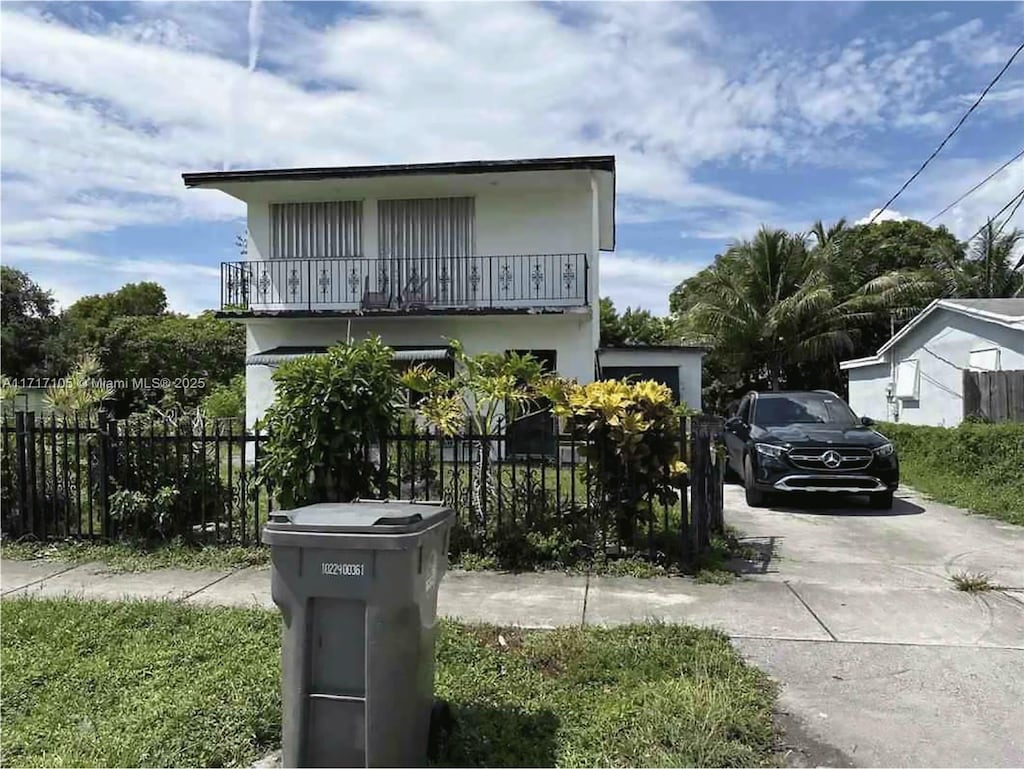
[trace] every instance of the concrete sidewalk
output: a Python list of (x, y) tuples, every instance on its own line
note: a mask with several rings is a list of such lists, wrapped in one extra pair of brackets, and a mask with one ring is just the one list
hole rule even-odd
[[(862, 577), (859, 591), (848, 586), (763, 578), (745, 579), (731, 585), (701, 585), (684, 578), (589, 577), (556, 573), (516, 574), (453, 571), (445, 576), (440, 590), (439, 614), (463, 620), (546, 628), (582, 624), (612, 625), (651, 620), (715, 627), (736, 638), (845, 643), (878, 643), (1024, 649), (1024, 595), (1007, 591), (973, 595), (953, 591), (947, 581), (931, 573), (904, 572), (901, 590), (866, 589)], [(75, 565), (56, 562), (0, 561), (0, 587), (4, 597), (68, 595), (96, 600), (163, 599), (202, 605), (253, 606), (271, 608), (269, 568), (252, 568), (233, 571), (158, 570), (138, 573), (112, 573), (100, 564)]]
[[(713, 626), (735, 636), (828, 641), (830, 637), (785, 584), (765, 582), (742, 582), (730, 586), (698, 585), (689, 580), (677, 578), (648, 579), (591, 577), (554, 573), (509, 575), (496, 573), (451, 571), (443, 578), (439, 598), (439, 613), (450, 618), (508, 625), (548, 628), (564, 625), (619, 624), (650, 619)], [(93, 600), (162, 599), (194, 604), (272, 608), (269, 568), (252, 568), (233, 571), (194, 571), (170, 569), (135, 573), (113, 573), (101, 564), (75, 565), (57, 562), (3, 560), (0, 564), (0, 588), (5, 599), (23, 596), (73, 596)]]

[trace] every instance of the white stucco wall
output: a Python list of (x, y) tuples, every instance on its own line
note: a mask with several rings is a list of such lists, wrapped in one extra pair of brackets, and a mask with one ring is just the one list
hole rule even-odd
[[(590, 343), (592, 317), (586, 313), (561, 315), (526, 315), (381, 318), (279, 319), (260, 319), (247, 321), (247, 355), (282, 346), (327, 346), (348, 339), (359, 340), (378, 333), (386, 344), (397, 346), (445, 346), (448, 339), (459, 339), (468, 354), (484, 352), (504, 352), (511, 349), (555, 350), (558, 374), (585, 382), (593, 381), (595, 364), (594, 351)], [(250, 426), (263, 415), (273, 399), (272, 368), (261, 365), (248, 365), (246, 369), (246, 419)]]
[[(404, 198), (466, 196), (474, 197), (475, 237), (475, 254), (479, 256), (566, 254), (586, 254), (588, 298), (596, 317), (600, 250), (599, 192), (597, 179), (588, 173), (572, 172), (539, 186), (525, 186), (521, 179), (513, 186), (483, 184), (475, 177), (456, 178), (444, 177), (431, 186), (420, 180), (391, 179), (383, 189), (379, 180), (366, 180), (362, 186), (347, 185), (343, 190), (313, 192), (301, 185), (294, 185), (295, 192), (290, 194), (288, 185), (274, 187), (275, 192), (266, 199), (252, 199), (247, 202), (248, 260), (257, 261), (271, 259), (270, 203), (309, 200), (361, 200), (363, 213), (362, 232), (362, 256), (373, 258), (379, 257), (378, 204), (380, 200)], [(495, 284), (498, 278), (495, 263), (483, 261), (480, 268)], [(285, 294), (283, 274), (274, 278), (283, 285), (274, 287), (281, 295)], [(566, 302), (548, 299), (538, 304), (558, 306)], [(512, 302), (518, 307), (525, 302)]]
[(849, 405), (858, 416), (867, 416), (877, 420), (891, 421), (896, 417), (892, 406), (886, 398), (886, 389), (891, 380), (889, 362), (870, 365), (848, 370), (849, 380)]
[[(359, 339), (377, 333), (390, 345), (444, 345), (446, 338), (460, 339), (468, 353), (514, 349), (556, 350), (559, 374), (586, 382), (592, 380), (599, 335), (599, 251), (601, 229), (598, 179), (589, 170), (539, 174), (526, 173), (435, 177), (396, 177), (317, 183), (254, 185), (247, 194), (249, 239), (247, 259), (257, 261), (270, 258), (270, 203), (277, 202), (334, 200), (362, 200), (362, 254), (372, 258), (378, 256), (378, 201), (387, 199), (460, 196), (475, 198), (475, 255), (586, 254), (588, 306), (567, 308), (564, 314), (527, 314), (452, 316), (359, 317), (254, 319), (247, 322), (247, 354), (253, 354), (280, 346), (327, 345), (348, 338)], [(264, 366), (247, 366), (247, 420), (250, 425), (263, 414), (272, 399), (271, 370)]]
[[(1000, 348), (1000, 370), (1024, 370), (1024, 329), (1014, 329), (963, 315), (940, 307), (934, 311), (887, 353), (882, 363), (849, 370), (850, 404), (857, 414), (921, 425), (954, 426), (962, 422), (963, 404), (963, 370), (969, 367), (971, 351), (994, 346)], [(886, 387), (892, 380), (892, 367), (905, 360), (917, 360), (919, 369), (919, 396), (917, 400), (895, 399), (893, 409), (889, 408), (885, 395)]]
[(604, 348), (600, 352), (600, 362), (602, 367), (636, 366), (662, 366), (679, 368), (680, 400), (698, 411), (702, 410), (702, 351), (697, 349), (691, 350), (670, 350), (662, 351), (619, 349)]

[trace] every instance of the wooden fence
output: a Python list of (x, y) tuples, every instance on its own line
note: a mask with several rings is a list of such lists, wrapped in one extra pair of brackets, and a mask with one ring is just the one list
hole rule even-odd
[(1024, 370), (1008, 371), (978, 371), (964, 370), (963, 375), (963, 419), (975, 418), (991, 422), (1024, 422)]

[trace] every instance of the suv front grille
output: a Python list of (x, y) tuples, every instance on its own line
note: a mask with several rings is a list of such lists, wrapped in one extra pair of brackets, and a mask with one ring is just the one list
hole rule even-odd
[[(858, 447), (845, 447), (835, 448), (793, 448), (788, 451), (789, 458), (794, 466), (804, 469), (833, 471), (854, 470), (862, 470), (872, 463), (873, 454), (870, 449)], [(826, 455), (834, 454), (838, 456), (840, 464), (826, 464)]]

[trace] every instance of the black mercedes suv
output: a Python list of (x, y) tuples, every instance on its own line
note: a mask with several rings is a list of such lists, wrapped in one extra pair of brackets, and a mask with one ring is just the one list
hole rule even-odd
[(859, 419), (840, 397), (829, 391), (750, 393), (742, 398), (725, 423), (725, 437), (728, 453), (728, 468), (742, 479), (748, 505), (764, 506), (768, 494), (776, 492), (828, 492), (869, 495), (872, 507), (890, 510), (899, 479), (898, 457), (892, 443), (874, 429), (872, 420), (866, 417)]

